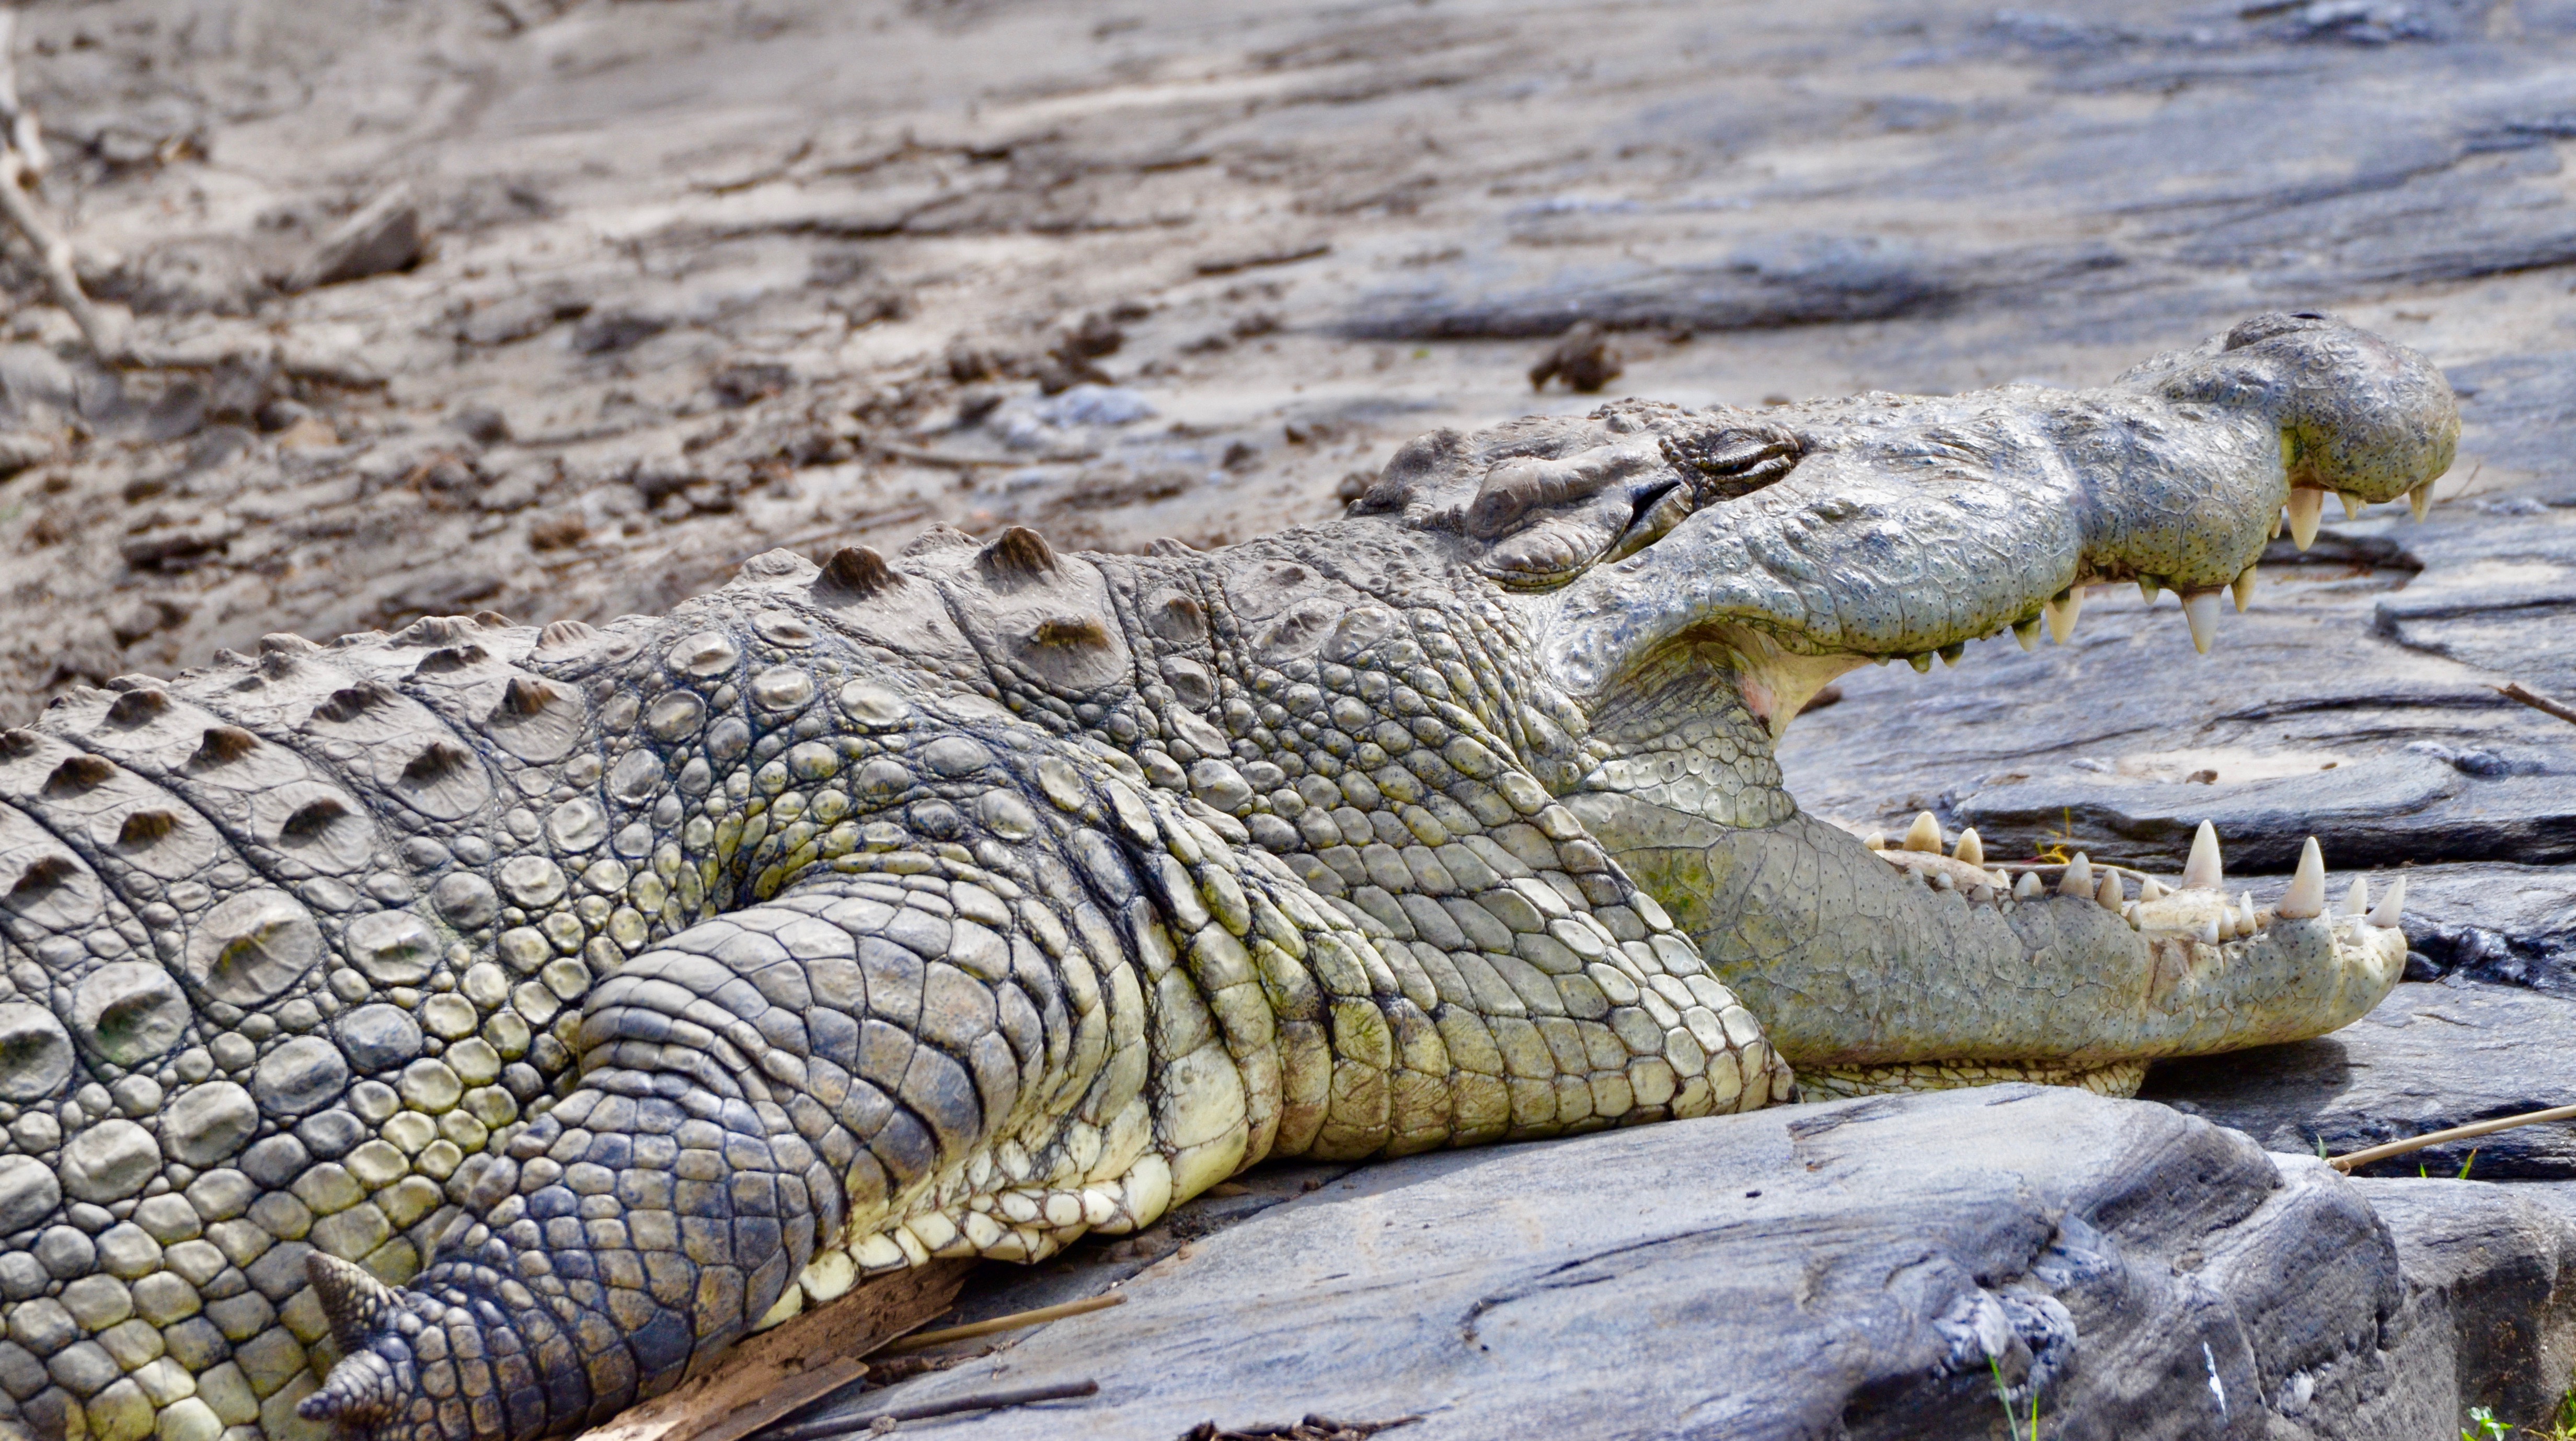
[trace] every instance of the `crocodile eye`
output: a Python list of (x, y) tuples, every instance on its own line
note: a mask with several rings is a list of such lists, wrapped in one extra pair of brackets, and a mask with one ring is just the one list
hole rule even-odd
[(1774, 425), (1723, 425), (1661, 438), (1663, 458), (1689, 476), (1698, 502), (1703, 505), (1740, 498), (1786, 477), (1806, 452), (1805, 441), (1793, 432)]

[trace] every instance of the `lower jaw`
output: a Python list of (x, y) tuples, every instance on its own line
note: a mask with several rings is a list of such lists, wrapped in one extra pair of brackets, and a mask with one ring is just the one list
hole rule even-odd
[(1636, 795), (1591, 791), (1567, 797), (1566, 805), (1698, 941), (1715, 971), (1763, 1021), (1775, 1047), (1819, 1092), (1906, 1089), (2018, 1079), (2132, 1090), (2144, 1061), (2315, 1037), (2358, 1018), (2386, 994), (2403, 968), (2403, 937), (2355, 919), (2282, 922), (2260, 913), (2246, 935), (2209, 935), (2212, 921), (2231, 901), (2215, 892), (2184, 892), (2122, 915), (2091, 896), (2025, 896), (1935, 878), (1978, 874), (1961, 862), (1914, 853), (1876, 855), (1840, 829), (1803, 816), (1778, 792), (1778, 820), (1732, 825)]

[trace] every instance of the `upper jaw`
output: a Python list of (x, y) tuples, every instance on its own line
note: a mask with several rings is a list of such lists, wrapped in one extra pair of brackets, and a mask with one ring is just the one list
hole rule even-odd
[(2203, 650), (2219, 593), (2243, 581), (2276, 531), (2295, 486), (2337, 488), (2365, 502), (2424, 496), (2453, 457), (2458, 406), (2439, 371), (2413, 352), (2317, 316), (2261, 317), (2192, 351), (2157, 358), (2102, 390), (2074, 392), (2022, 386), (1953, 397), (1873, 396), (1800, 408), (1787, 428), (1802, 459), (1777, 483), (1700, 509), (1631, 555), (1593, 568), (1544, 598), (1540, 656), (1559, 686), (1576, 696), (1598, 695), (1664, 648), (1693, 636), (1720, 636), (1745, 657), (1746, 699), (1760, 705), (1762, 688), (1821, 684), (1805, 661), (1915, 660), (2018, 626), (2027, 638), (2045, 611), (2080, 584), (2128, 580), (2181, 593)]
[(1697, 513), (1636, 555), (1585, 574), (1556, 595), (1541, 640), (1543, 660), (1560, 684), (1576, 694), (1597, 694), (1655, 651), (1693, 635), (1717, 638), (1745, 659), (1740, 671), (1762, 692), (1788, 694), (1822, 685), (1836, 665), (1935, 652), (2027, 619), (2076, 578), (2085, 547), (2065, 475), (2030, 457), (2042, 436), (1997, 436), (2005, 443), (1975, 462), (1886, 438), (1825, 436), (1794, 472), (1767, 490)]

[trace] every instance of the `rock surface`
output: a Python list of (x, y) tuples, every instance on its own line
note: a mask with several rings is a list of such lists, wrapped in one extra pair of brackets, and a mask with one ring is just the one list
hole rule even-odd
[(2443, 1392), (2446, 1358), (2454, 1413), (2484, 1403), (2501, 1416), (2555, 1419), (2576, 1341), (2576, 1285), (2568, 1284), (2576, 1263), (2576, 1192), (2563, 1185), (2494, 1186), (2459, 1181), (2363, 1178), (2352, 1182), (2393, 1236), (2410, 1298), (2396, 1348), (2411, 1357), (2405, 1369), (2428, 1395)]
[[(1123, 1282), (1125, 1305), (1041, 1329), (984, 1360), (837, 1404), (845, 1416), (1051, 1382), (1098, 1379), (1098, 1397), (904, 1427), (959, 1437), (1176, 1437), (1202, 1419), (1232, 1426), (1317, 1413), (1352, 1422), (1422, 1414), (1405, 1436), (1587, 1435), (1983, 1437), (2000, 1434), (1995, 1369), (2015, 1389), (2037, 1384), (2046, 1434), (2071, 1437), (2424, 1437), (2444, 1433), (2470, 1403), (2534, 1418), (2564, 1389), (2571, 1299), (2557, 1279), (2576, 1251), (2576, 1217), (2552, 1188), (2465, 1188), (2469, 1201), (2416, 1205), (2398, 1182), (2359, 1184), (2162, 1107), (2022, 1086), (1801, 1107), (1366, 1167), (1195, 1241)], [(1075, 1259), (1042, 1282), (1058, 1297), (1090, 1262)]]
[[(2022, 655), (2006, 641), (1972, 648), (1957, 674), (1930, 680), (1883, 671), (1845, 679), (1843, 702), (1807, 718), (1786, 747), (1791, 786), (1811, 803), (1858, 824), (1895, 824), (1926, 807), (2019, 856), (2053, 843), (2172, 875), (2202, 819), (2217, 826), (2237, 872), (2286, 874), (2305, 836), (2318, 836), (2332, 865), (2366, 867), (2486, 861), (2557, 864), (2576, 856), (2576, 726), (2501, 698), (2491, 686), (2516, 677), (2545, 690), (2576, 660), (2576, 630), (2547, 621), (2553, 587), (2576, 582), (2576, 510), (2536, 506), (2537, 512), (2440, 508), (2429, 525), (2373, 518), (2331, 531), (2306, 558), (2277, 542), (2262, 569), (2252, 613), (2222, 623), (2219, 660), (2197, 658), (2172, 598), (2148, 605), (2130, 588), (2094, 588), (2071, 644)], [(2518, 579), (2508, 587), (2492, 579), (2508, 555)]]
[[(2348, 1029), (2311, 1041), (2195, 1060), (2160, 1063), (2152, 1069), (2142, 1096), (2247, 1133), (2272, 1151), (2313, 1152), (2320, 1143), (2337, 1155), (2450, 1127), (2569, 1104), (2576, 1095), (2576, 1062), (2565, 1042), (2576, 1030), (2576, 1001), (2514, 987), (2457, 982), (2401, 985), (2376, 1011)], [(2576, 1181), (2576, 1124), (2552, 1122), (2456, 1142), (2375, 1164), (2365, 1173), (2386, 1176), (2469, 1176), (2492, 1181)]]

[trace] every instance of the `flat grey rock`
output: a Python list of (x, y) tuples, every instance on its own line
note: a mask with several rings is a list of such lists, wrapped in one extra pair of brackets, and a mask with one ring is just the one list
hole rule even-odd
[[(2555, 995), (2576, 997), (2576, 867), (2487, 864), (2420, 867), (2408, 870), (2406, 933), (2417, 958), (2410, 958), (2409, 980), (2447, 978), (2535, 988)], [(2339, 895), (2349, 879), (2338, 876), (2330, 884)]]
[[(2405, 820), (2458, 795), (2468, 782), (2454, 767), (2421, 754), (2371, 756), (2333, 771), (2270, 778), (2219, 789), (2213, 784), (2145, 778), (2135, 780), (2083, 773), (2054, 775), (1974, 793), (1953, 808), (1959, 822), (2000, 838), (2039, 839), (2072, 822), (2087, 841), (2102, 837), (2090, 850), (2096, 859), (2179, 870), (2199, 824), (2206, 820), (2233, 841), (2230, 858), (2240, 871), (2275, 872), (2294, 866), (2303, 838), (2314, 833), (2334, 842), (2338, 860), (2405, 860), (2413, 857), (2398, 850)], [(2481, 834), (2472, 844), (2482, 848), (2490, 842)]]
[[(2576, 1094), (2576, 1054), (2566, 1043), (2576, 1032), (2576, 1000), (2508, 986), (2406, 983), (2362, 1021), (2324, 1038), (2215, 1057), (2160, 1063), (2151, 1070), (2143, 1096), (2246, 1133), (2271, 1150), (2342, 1153), (2459, 1125), (2568, 1104)], [(2560, 1123), (2532, 1126), (2449, 1144), (2373, 1165), (2366, 1173), (2387, 1176), (2457, 1176), (2466, 1164), (2473, 1179), (2576, 1181), (2576, 1126)]]
[(407, 186), (398, 184), (373, 199), (332, 229), (286, 277), (282, 287), (292, 292), (347, 282), (407, 268), (420, 260), (426, 243), (419, 205)]
[(2543, 688), (2576, 671), (2576, 627), (2550, 622), (2565, 597), (2576, 597), (2576, 509), (2539, 506), (2537, 514), (2460, 512), (2419, 527), (2369, 514), (2319, 543), (2336, 564), (2309, 564), (2284, 543), (2266, 555), (2251, 613), (2223, 617), (2215, 657), (2195, 656), (2173, 598), (2144, 603), (2132, 587), (2093, 587), (2072, 642), (2025, 654), (2004, 638), (1971, 647), (1956, 669), (1921, 678), (1892, 666), (1846, 677), (1842, 702), (1800, 719), (1782, 752), (1791, 787), (1810, 805), (1851, 823), (1897, 823), (1913, 809), (1934, 809), (1953, 825), (1977, 825), (1993, 856), (2059, 843), (2125, 864), (2176, 871), (2200, 819), (2219, 827), (2232, 872), (2286, 874), (2307, 834), (2320, 838), (2331, 866), (2497, 860), (2550, 864), (2576, 855), (2576, 726), (2503, 699), (2492, 685), (2513, 678)]
[[(1048, 1383), (1097, 1380), (1093, 1398), (906, 1424), (904, 1430), (972, 1438), (1173, 1438), (1204, 1419), (1235, 1427), (1315, 1413), (1353, 1422), (1422, 1415), (1403, 1437), (1987, 1437), (2001, 1433), (1995, 1378), (2038, 1389), (2046, 1434), (2067, 1437), (2423, 1437), (2447, 1433), (2465, 1404), (2556, 1396), (2562, 1363), (2546, 1359), (2515, 1387), (2481, 1393), (2505, 1361), (2461, 1339), (2483, 1314), (2467, 1304), (2489, 1272), (2532, 1278), (2512, 1294), (2515, 1316), (2555, 1317), (2567, 1227), (2511, 1208), (2478, 1222), (2489, 1251), (2463, 1258), (2467, 1221), (2428, 1217), (2399, 1240), (2345, 1178), (2168, 1108), (2042, 1088), (1999, 1088), (1778, 1109), (1533, 1145), (1429, 1155), (1360, 1170), (1254, 1212), (1123, 1279), (1124, 1305), (1039, 1329), (990, 1356), (837, 1404), (845, 1417)], [(1092, 1262), (1080, 1253), (1038, 1270), (1058, 1300)], [(2407, 1244), (2438, 1258), (2423, 1285), (2404, 1269)]]
[(2501, 356), (2451, 367), (2448, 372), (2456, 391), (2482, 422), (2481, 450), (2497, 464), (2547, 479), (2528, 497), (2533, 506), (2514, 506), (2509, 509), (2524, 516), (2542, 513), (2535, 506), (2576, 507), (2576, 487), (2562, 483), (2576, 478), (2576, 468), (2560, 438), (2576, 417), (2576, 350), (2550, 350)]
[[(1724, 330), (2010, 311), (2022, 331), (2150, 331), (2176, 314), (2232, 306), (2241, 285), (2296, 295), (2461, 280), (2576, 259), (2550, 146), (2570, 128), (2535, 77), (2561, 62), (2534, 38), (2565, 23), (2563, 11), (2501, 33), (2487, 4), (2237, 7), (2155, 17), (2104, 5), (1913, 13), (1913, 24), (1865, 24), (1835, 38), (1838, 52), (1886, 70), (1863, 102), (1835, 114), (1832, 95), (1784, 89), (1758, 110), (1733, 86), (1689, 98), (1647, 94), (1603, 138), (1660, 156), (1694, 141), (1725, 154), (1762, 151), (1793, 135), (1832, 127), (1842, 143), (1794, 168), (1705, 166), (1645, 194), (1613, 200), (1577, 193), (1482, 216), (1486, 244), (1355, 298), (1340, 325), (1347, 334), (1403, 338), (1550, 335), (1575, 321)], [(1979, 64), (2025, 67), (2035, 82), (2017, 95), (1944, 92), (1932, 74)], [(2162, 95), (2152, 127), (2072, 121), (2069, 106)]]
[(2554, 1368), (2533, 1366), (2534, 1356), (2566, 1355), (2576, 1347), (2576, 1289), (2564, 1281), (2576, 1263), (2576, 1188), (2559, 1184), (2496, 1186), (2473, 1181), (2363, 1178), (2351, 1183), (2371, 1205), (2395, 1241), (2409, 1296), (2395, 1349), (2411, 1356), (2406, 1368), (2428, 1392), (2440, 1390), (2443, 1359), (2448, 1356), (2457, 1408), (2486, 1403), (2501, 1416), (2553, 1416), (2563, 1393)]

